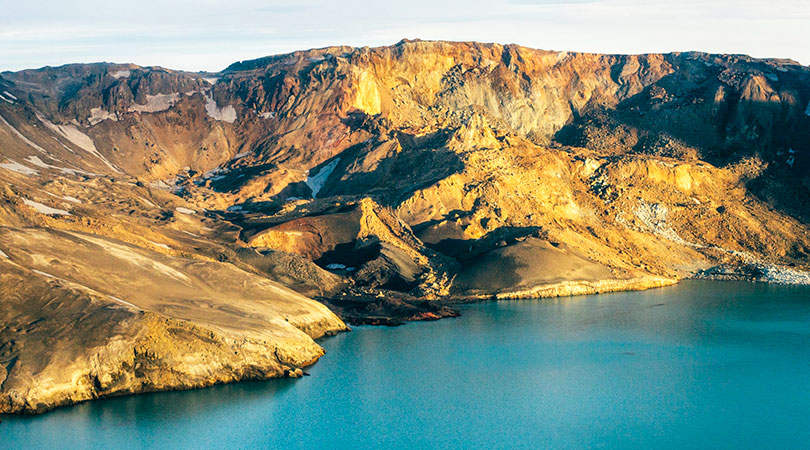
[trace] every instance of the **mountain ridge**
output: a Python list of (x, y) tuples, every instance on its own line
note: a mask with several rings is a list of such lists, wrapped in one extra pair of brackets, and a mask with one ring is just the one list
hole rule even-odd
[[(94, 352), (83, 345), (60, 349), (61, 358), (71, 361), (74, 379), (121, 379), (121, 383), (85, 383), (85, 391), (48, 398), (30, 389), (31, 373), (45, 377), (64, 369), (52, 362), (39, 372), (30, 368), (49, 359), (34, 342), (48, 332), (72, 333), (61, 317), (74, 314), (68, 301), (46, 315), (14, 303), (0, 329), (0, 367), (6, 367), (0, 398), (5, 411), (43, 411), (59, 404), (118, 393), (202, 385), (241, 378), (289, 375), (321, 354), (312, 339), (346, 329), (346, 325), (310, 298), (315, 298), (351, 323), (389, 324), (454, 316), (453, 302), (491, 298), (540, 297), (659, 287), (687, 277), (736, 278), (789, 283), (810, 283), (810, 69), (792, 62), (696, 52), (640, 55), (606, 55), (538, 50), (512, 45), (404, 40), (392, 46), (372, 48), (330, 47), (237, 62), (218, 73), (194, 73), (124, 64), (73, 65), (0, 74), (0, 265), (5, 273), (51, 286), (55, 293), (78, 285), (106, 310), (128, 304), (189, 330), (209, 330), (221, 344), (202, 343), (205, 332), (171, 333), (148, 351), (159, 355), (147, 374), (104, 353), (103, 371), (81, 362)], [(228, 323), (246, 315), (279, 333), (257, 346), (247, 366), (225, 365), (204, 368), (205, 376), (168, 378), (184, 348), (220, 356), (231, 332), (255, 339), (255, 330), (230, 330)], [(171, 294), (108, 281), (124, 277), (135, 260), (144, 285), (164, 286)], [(26, 292), (17, 281), (8, 285), (7, 298), (46, 298), (47, 288)], [(140, 342), (143, 322), (126, 321), (118, 339)], [(289, 356), (269, 361), (257, 355), (273, 347)], [(76, 341), (111, 338), (78, 329)], [(284, 325), (289, 320), (314, 331), (304, 336)], [(250, 311), (264, 304), (279, 305), (255, 317)], [(222, 320), (207, 321), (205, 311), (221, 311)], [(257, 299), (252, 284), (266, 286)], [(37, 242), (61, 242), (50, 250)], [(112, 272), (102, 261), (117, 261)], [(234, 290), (223, 297), (222, 285)]]

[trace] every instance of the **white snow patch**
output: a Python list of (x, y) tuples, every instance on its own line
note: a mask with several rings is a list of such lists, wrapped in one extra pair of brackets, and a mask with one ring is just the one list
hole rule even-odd
[(337, 158), (320, 169), (315, 175), (310, 174), (304, 183), (311, 189), (313, 198), (317, 197), (318, 192), (320, 191), (333, 171), (336, 167), (341, 158)]
[(259, 116), (264, 119), (269, 119), (274, 117), (274, 113), (272, 112), (262, 112), (264, 113), (260, 113)]
[(2, 95), (0, 95), (0, 99), (1, 99), (11, 104), (13, 104), (15, 103), (11, 100), (6, 98)]
[(80, 200), (74, 197), (68, 196), (62, 196), (51, 193), (46, 191), (41, 191), (44, 192), (44, 193), (56, 198), (67, 201), (72, 202), (77, 204), (81, 204)]
[(190, 215), (192, 214), (196, 214), (196, 211), (192, 210), (188, 208), (182, 207), (176, 207), (175, 210), (176, 211), (181, 213)]
[(126, 306), (128, 306), (135, 309), (140, 310), (140, 308), (134, 305), (119, 298), (112, 296), (108, 296), (108, 297), (117, 302)]
[(791, 155), (790, 155), (787, 160), (786, 162), (790, 167), (794, 167), (793, 166), (795, 162), (795, 156)]
[(33, 207), (38, 213), (48, 215), (71, 215), (68, 211), (60, 209), (50, 207), (41, 203), (37, 202), (27, 199), (23, 199), (24, 203), (29, 206)]
[(51, 274), (41, 271), (34, 269), (29, 269), (33, 272), (50, 278), (58, 279), (57, 277)]
[(234, 158), (241, 158), (250, 154), (250, 151), (244, 151), (246, 152), (242, 152), (235, 155)]
[(808, 104), (805, 110), (805, 114), (809, 116), (810, 116), (810, 102), (808, 102)]
[(15, 128), (8, 123), (1, 115), (0, 117), (0, 121), (8, 127), (16, 135), (28, 145), (37, 150), (43, 153), (47, 154), (48, 152), (38, 145), (31, 141), (23, 135)]
[(100, 107), (95, 107), (90, 110), (91, 115), (88, 118), (88, 120), (91, 125), (95, 125), (105, 120), (118, 121), (118, 117), (106, 110)]
[(33, 155), (26, 157), (26, 161), (27, 161), (34, 165), (38, 167), (45, 168), (57, 168), (42, 161), (38, 156)]
[(146, 104), (143, 105), (135, 103), (128, 108), (128, 111), (132, 112), (149, 113), (154, 113), (164, 111), (169, 109), (178, 101), (180, 94), (176, 93), (166, 94), (146, 95)]
[(242, 206), (238, 205), (232, 205), (227, 208), (227, 211), (234, 212), (240, 211), (244, 208)]
[(166, 249), (171, 249), (171, 247), (165, 244), (159, 243), (157, 243), (153, 241), (148, 241), (152, 244), (158, 247)]
[(326, 265), (326, 269), (333, 270), (341, 270), (346, 269), (346, 266), (342, 264), (334, 263)]
[(78, 199), (74, 197), (70, 196), (63, 196), (57, 195), (46, 191), (42, 191), (47, 194), (59, 199), (70, 202), (78, 204), (79, 204), (83, 203)]
[(12, 171), (25, 175), (37, 175), (40, 173), (35, 170), (11, 160), (4, 163), (0, 163), (0, 168)]
[(38, 119), (50, 129), (66, 138), (72, 143), (78, 147), (97, 157), (99, 159), (106, 165), (114, 171), (120, 173), (120, 170), (111, 164), (96, 148), (93, 141), (90, 137), (79, 130), (73, 125), (58, 125), (51, 122), (39, 114), (37, 114)]
[(778, 81), (778, 77), (777, 75), (772, 73), (769, 73), (765, 75), (768, 79), (774, 82), (776, 82)]
[(4, 91), (3, 94), (7, 97), (13, 100), (17, 100), (19, 99), (12, 94), (7, 91)]
[(212, 85), (214, 85), (219, 79), (219, 77), (203, 77), (202, 79), (208, 83)]
[(131, 75), (131, 71), (129, 70), (118, 70), (118, 71), (110, 73), (111, 76), (117, 79), (123, 78), (127, 78)]
[(8, 255), (4, 252), (1, 249), (0, 251), (0, 257), (7, 258), (5, 259), (10, 259)]
[(93, 175), (91, 173), (79, 170), (56, 166), (48, 164), (43, 161), (37, 156), (31, 155), (26, 158), (26, 161), (38, 167), (48, 169), (52, 169), (60, 171), (64, 173), (75, 175), (78, 173), (81, 173), (87, 175)]
[(216, 120), (232, 123), (236, 120), (236, 112), (232, 105), (227, 105), (221, 108), (217, 106), (216, 102), (209, 93), (204, 94), (206, 100), (205, 109), (208, 116)]

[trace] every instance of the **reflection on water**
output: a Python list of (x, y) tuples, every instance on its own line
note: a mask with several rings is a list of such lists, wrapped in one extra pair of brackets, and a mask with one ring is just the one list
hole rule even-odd
[(693, 448), (806, 448), (810, 435), (810, 288), (696, 281), (673, 287), (642, 292), (556, 299), (494, 302), (464, 307), (462, 318), (390, 328), (362, 327), (322, 342), (328, 354), (308, 371), (314, 375), (303, 379), (240, 383), (187, 392), (172, 392), (117, 398), (64, 408), (39, 417), (5, 417), (0, 427), (0, 436), (14, 448), (167, 448)]

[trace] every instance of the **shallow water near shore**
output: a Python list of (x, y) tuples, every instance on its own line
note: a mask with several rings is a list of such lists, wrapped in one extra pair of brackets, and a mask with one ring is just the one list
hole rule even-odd
[(538, 300), (511, 300), (463, 306), (461, 318), (391, 328), (366, 326), (321, 341), (328, 354), (308, 370), (312, 377), (229, 384), (200, 390), (139, 395), (85, 403), (33, 417), (4, 416), (0, 425), (0, 448), (458, 448), (806, 448), (810, 440), (810, 288), (737, 282), (687, 281), (675, 286), (645, 291)]

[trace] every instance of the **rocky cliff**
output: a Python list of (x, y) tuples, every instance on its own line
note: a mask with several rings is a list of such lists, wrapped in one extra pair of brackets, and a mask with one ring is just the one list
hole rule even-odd
[(333, 47), (239, 62), (218, 73), (191, 73), (121, 64), (74, 65), (0, 74), (0, 270), (3, 308), (0, 331), (0, 407), (4, 411), (34, 411), (101, 396), (291, 374), (323, 353), (313, 339), (346, 327), (313, 297), (354, 323), (389, 323), (454, 315), (445, 303), (466, 299), (564, 295), (662, 286), (690, 276), (731, 277), (794, 283), (810, 283), (810, 196), (810, 69), (791, 61), (696, 53), (620, 56), (547, 51), (493, 44), (405, 41), (381, 49)]

